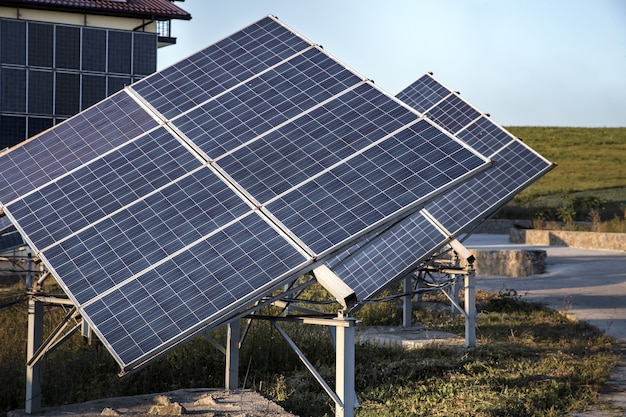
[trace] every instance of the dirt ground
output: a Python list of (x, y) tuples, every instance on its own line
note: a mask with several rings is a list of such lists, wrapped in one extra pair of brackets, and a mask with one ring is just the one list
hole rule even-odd
[[(78, 404), (74, 404), (55, 407), (44, 407), (41, 412), (33, 415), (49, 417), (62, 417), (120, 416), (139, 417), (161, 415), (179, 415), (188, 414), (201, 417), (295, 417), (276, 404), (251, 390), (226, 391), (222, 390), (196, 388), (198, 389), (184, 389), (163, 393), (101, 399)], [(23, 410), (16, 410), (8, 413), (7, 417), (21, 417), (30, 416)]]

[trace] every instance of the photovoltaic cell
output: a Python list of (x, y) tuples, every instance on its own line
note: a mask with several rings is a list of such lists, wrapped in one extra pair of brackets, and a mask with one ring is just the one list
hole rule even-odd
[(250, 207), (223, 182), (207, 168), (202, 168), (146, 198), (135, 203), (47, 250), (45, 255), (52, 269), (74, 297), (78, 304), (82, 304), (128, 279), (216, 230), (250, 211)]
[(311, 46), (308, 42), (297, 36), (269, 16), (258, 22), (188, 58), (172, 66), (137, 83), (133, 88), (164, 116), (169, 119), (190, 109), (217, 95), (291, 56)]
[(452, 134), (455, 134), (480, 116), (480, 113), (459, 97), (455, 95), (451, 95), (426, 112), (426, 115), (433, 120), (440, 126), (444, 128)]
[[(468, 125), (469, 121), (479, 113), (465, 110), (472, 106), (460, 104), (458, 96), (445, 94), (446, 88), (428, 74), (397, 95), (408, 103), (414, 103), (426, 114), (446, 115), (449, 131), (458, 131), (457, 137), (475, 149), (497, 161), (495, 166), (432, 201), (422, 210), (402, 219), (394, 227), (351, 247), (325, 262), (340, 278), (354, 289), (360, 301), (373, 297), (388, 284), (400, 278), (408, 271), (449, 241), (450, 237), (467, 233), (511, 199), (517, 193), (551, 169), (552, 164), (484, 116), (480, 116)], [(451, 107), (446, 100), (430, 99), (436, 91), (435, 97), (454, 97), (457, 104)], [(426, 215), (433, 217), (445, 230), (440, 229), (432, 223)], [(395, 253), (403, 251), (402, 255), (396, 257)]]
[(484, 164), (483, 160), (458, 143), (448, 140), (447, 135), (426, 121), (422, 120), (352, 158), (347, 161), (268, 204), (266, 208), (317, 254), (330, 250), (335, 246), (404, 208), (416, 203), (428, 195)]
[(75, 116), (71, 119), (38, 136), (36, 140), (26, 141), (0, 157), (0, 197), (3, 204), (8, 203), (19, 196), (49, 182), (106, 152), (157, 126), (157, 122), (130, 97), (122, 92)]
[[(410, 229), (402, 223), (391, 229), (387, 222), (396, 222), (445, 191), (467, 180), (490, 165), (486, 158), (410, 108), (385, 93), (270, 16), (167, 69), (145, 79), (0, 157), (0, 201), (5, 212), (33, 248), (125, 371), (134, 369), (205, 329), (221, 325), (303, 272), (316, 260), (349, 246), (361, 248), (334, 263), (339, 269), (357, 259), (372, 279), (351, 281), (367, 297), (382, 281), (373, 275), (392, 273), (405, 265), (374, 265), (376, 255), (397, 259), (414, 250), (428, 252), (435, 242), (432, 225), (394, 249), (380, 247), (374, 240), (352, 246), (363, 235), (394, 229), (388, 245)], [(442, 90), (432, 81), (422, 101), (431, 103), (431, 117), (449, 118), (479, 138), (479, 134), (448, 114), (452, 111), (470, 115), (472, 109), (436, 96)]]
[(354, 89), (300, 117), (218, 161), (219, 166), (241, 185), (248, 190), (257, 201), (263, 204), (329, 168), (406, 125), (417, 120), (417, 116), (402, 106), (386, 97), (378, 90), (367, 84), (363, 84)]
[(356, 75), (319, 50), (312, 49), (241, 85), (174, 120), (174, 124), (210, 158), (214, 159), (242, 144), (270, 130), (361, 81)]
[(28, 235), (34, 250), (38, 251), (91, 224), (149, 194), (201, 166), (200, 160), (196, 158), (176, 139), (165, 128), (160, 128), (124, 145), (120, 148), (97, 159), (75, 171), (11, 204), (4, 208), (22, 225), (24, 233)]
[(423, 260), (429, 256), (441, 246), (444, 239), (442, 232), (418, 212), (399, 222), (375, 237), (369, 239), (330, 259), (325, 263), (354, 290), (359, 300), (365, 300), (378, 294), (383, 286), (392, 279), (406, 274), (414, 267), (415, 263)]
[(517, 193), (548, 169), (550, 165), (546, 161), (516, 139), (494, 156), (499, 163), (489, 172), (481, 174), (470, 181), (429, 204), (427, 209), (447, 230), (456, 235), (466, 232), (474, 225), (499, 209)]
[[(150, 354), (158, 348), (183, 334), (191, 334), (199, 330), (219, 312), (230, 306), (240, 306), (250, 301), (266, 287), (305, 265), (307, 260), (289, 244), (271, 227), (254, 212), (240, 221), (211, 236), (138, 278), (115, 290), (85, 307), (85, 313), (94, 322), (100, 323), (97, 328), (103, 339), (109, 342), (121, 363), (130, 363), (137, 358)], [(217, 297), (206, 296), (218, 293)]]
[(396, 95), (396, 97), (419, 112), (422, 113), (431, 108), (443, 99), (451, 94), (451, 91), (437, 81), (432, 77), (426, 74), (412, 84)]

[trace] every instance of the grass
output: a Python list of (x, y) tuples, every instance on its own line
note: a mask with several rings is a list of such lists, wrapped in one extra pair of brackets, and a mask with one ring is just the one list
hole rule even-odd
[[(626, 165), (623, 161), (626, 150), (626, 128), (560, 128), (538, 127), (509, 127), (510, 132), (521, 138), (530, 146), (551, 161), (558, 163), (557, 167), (516, 196), (497, 216), (506, 218), (555, 220), (567, 221), (568, 216), (578, 221), (591, 221), (589, 207), (571, 207), (573, 203), (600, 202), (598, 213), (602, 222), (612, 222), (616, 216), (623, 220), (626, 203)], [(621, 231), (621, 226), (617, 230), (609, 223), (607, 231)]]
[(559, 195), (563, 190), (578, 191), (591, 191), (618, 188), (626, 188), (626, 166), (623, 162), (626, 154), (626, 128), (592, 128), (508, 127), (509, 131), (520, 138), (532, 148), (551, 161), (556, 162), (558, 166), (523, 192), (520, 197), (552, 195)]
[[(546, 416), (560, 416), (585, 409), (598, 402), (597, 394), (617, 359), (610, 339), (591, 326), (570, 320), (560, 313), (529, 303), (512, 293), (482, 294), (479, 302), (478, 347), (469, 350), (438, 346), (413, 351), (367, 346), (358, 346), (356, 382), (360, 406), (356, 416)], [(626, 199), (626, 128), (607, 129), (512, 127), (508, 129), (551, 161), (559, 162), (559, 166), (519, 195), (505, 209), (512, 217), (556, 219), (560, 215), (589, 221), (590, 205), (600, 202), (604, 223), (614, 223), (616, 229), (624, 226)], [(124, 380), (117, 379), (118, 367), (103, 347), (86, 345), (78, 334), (43, 361), (43, 405), (81, 402), (96, 398), (165, 391), (185, 387), (219, 387), (224, 385), (224, 357), (205, 340), (196, 339)], [(333, 404), (269, 323), (257, 321), (241, 351), (241, 381), (301, 416), (333, 415)], [(26, 326), (27, 315), (24, 301), (0, 310), (0, 413), (24, 406)], [(334, 375), (334, 350), (325, 328), (285, 325), (286, 329), (332, 386)], [(463, 321), (458, 315), (416, 308), (413, 320), (434, 329), (463, 334)], [(398, 325), (401, 316), (396, 303), (380, 303), (363, 309), (358, 315), (364, 324)], [(13, 288), (0, 294), (0, 305), (7, 305), (21, 297), (21, 289)], [(65, 312), (58, 308), (46, 312), (46, 330), (50, 330)], [(225, 340), (224, 330), (212, 334), (217, 340)]]
[[(585, 409), (598, 402), (597, 393), (616, 361), (617, 356), (612, 350), (611, 340), (590, 325), (569, 320), (564, 315), (537, 304), (526, 303), (513, 292), (498, 294), (480, 293), (478, 325), (478, 347), (471, 349), (438, 346), (415, 350), (361, 346), (357, 348), (357, 391), (361, 406), (355, 414), (360, 417), (409, 416), (557, 416)], [(316, 404), (311, 394), (320, 391), (302, 372), (283, 374), (286, 381), (281, 385), (295, 388), (284, 393), (282, 404), (302, 416), (332, 415), (331, 409), (321, 407), (312, 412), (307, 409), (309, 404)], [(434, 329), (449, 331), (462, 335), (464, 330), (462, 317), (440, 310), (416, 309), (414, 319)], [(398, 310), (393, 302), (384, 307), (372, 306), (374, 310), (382, 309), (380, 315), (387, 321), (389, 309)], [(377, 313), (370, 311), (366, 315), (370, 321)], [(324, 402), (323, 394), (319, 393), (319, 401)], [(331, 368), (326, 377), (332, 378)]]
[[(539, 305), (527, 303), (513, 293), (478, 293), (477, 348), (467, 349), (442, 345), (416, 350), (358, 346), (356, 352), (356, 386), (361, 407), (356, 412), (357, 416), (531, 416), (555, 416), (586, 408), (598, 402), (597, 394), (617, 359), (610, 339), (591, 326), (570, 320), (563, 315)], [(81, 337), (77, 335), (44, 361), (43, 405), (70, 403), (103, 397), (165, 391), (185, 387), (223, 387), (224, 358), (205, 339), (196, 339), (123, 381), (117, 378), (117, 367), (104, 348), (85, 345)], [(266, 321), (255, 321), (242, 349), (240, 381), (302, 417), (333, 415), (333, 404), (277, 332)], [(23, 407), (26, 308), (23, 302), (0, 311), (0, 412)], [(283, 324), (286, 330), (330, 384), (334, 386), (334, 349), (326, 327)], [(433, 329), (464, 334), (463, 319), (444, 310), (423, 308), (414, 310), (414, 320)], [(364, 324), (398, 324), (402, 317), (396, 301), (369, 305), (358, 314)], [(47, 329), (63, 313), (57, 309), (47, 312)], [(224, 331), (216, 331), (213, 337), (224, 340)], [(431, 302), (442, 302), (434, 297)]]

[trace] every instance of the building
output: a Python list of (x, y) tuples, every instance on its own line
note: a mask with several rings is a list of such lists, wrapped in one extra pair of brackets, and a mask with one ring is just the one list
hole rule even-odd
[(190, 14), (173, 4), (173, 0), (0, 0), (0, 150), (14, 145), (68, 118), (137, 80), (155, 71), (157, 62), (157, 48), (176, 43), (170, 32), (172, 19), (190, 20)]

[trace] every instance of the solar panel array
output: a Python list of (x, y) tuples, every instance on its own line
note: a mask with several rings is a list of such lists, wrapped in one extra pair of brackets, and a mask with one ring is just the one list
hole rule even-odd
[(331, 256), (415, 212), (434, 199), (491, 167), (490, 160), (414, 109), (387, 94), (270, 16), (161, 72), (144, 79), (69, 120), (0, 156), (0, 200), (3, 210), (76, 305), (125, 372), (137, 368), (206, 329), (223, 324), (239, 314), (241, 310)]
[(364, 242), (349, 249), (329, 259), (326, 264), (345, 282), (354, 289), (360, 300), (370, 298), (380, 291), (381, 284), (387, 285), (399, 279), (453, 238), (468, 233), (514, 197), (518, 193), (552, 168), (552, 164), (477, 110), (455, 93), (436, 80), (431, 74), (426, 74), (396, 96), (403, 101), (432, 119), (458, 138), (483, 154), (496, 161), (496, 167), (482, 173), (431, 202), (422, 210), (405, 218)]

